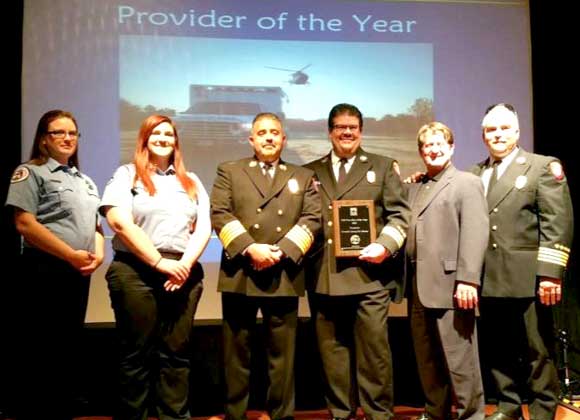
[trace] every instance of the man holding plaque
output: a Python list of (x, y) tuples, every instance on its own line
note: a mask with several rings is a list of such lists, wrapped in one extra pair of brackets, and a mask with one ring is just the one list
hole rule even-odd
[(304, 294), (305, 285), (302, 261), (320, 227), (320, 198), (314, 187), (313, 172), (299, 166), (284, 162), (280, 158), (286, 139), (280, 119), (274, 114), (262, 113), (255, 116), (249, 140), (254, 152), (254, 157), (219, 164), (211, 198), (211, 214), (212, 224), (223, 246), (218, 285), (218, 289), (222, 294), (225, 375), (226, 391), (225, 420), (244, 420), (249, 399), (251, 356), (251, 333), (255, 329), (257, 312), (261, 310), (266, 336), (269, 380), (266, 405), (269, 417), (273, 420), (290, 419), (294, 417), (294, 361), (298, 307), (298, 297)]
[(488, 224), (487, 205), (481, 180), (473, 174), (457, 170), (450, 161), (454, 151), (453, 134), (447, 126), (437, 121), (420, 127), (417, 137), (419, 152), (427, 170), (419, 183), (410, 184), (409, 199), (412, 209), (412, 215), (406, 247), (406, 253), (409, 315), (420, 380), (426, 397), (425, 412), (421, 419), (447, 420), (452, 418), (452, 401), (455, 394), (458, 419), (483, 420), (485, 414), (483, 388), (479, 362), (475, 317), (483, 261), (488, 241)]
[(386, 420), (394, 417), (393, 406), (392, 364), (387, 328), (387, 315), (391, 300), (399, 301), (402, 297), (401, 258), (395, 257), (405, 242), (410, 211), (399, 175), (397, 163), (393, 159), (365, 152), (361, 147), (363, 123), (362, 115), (358, 108), (349, 104), (337, 104), (330, 112), (328, 120), (329, 137), (332, 143), (332, 151), (322, 158), (306, 165), (316, 173), (316, 185), (322, 199), (324, 235), (319, 236), (307, 264), (311, 311), (315, 319), (317, 339), (327, 383), (326, 400), (333, 419), (354, 418), (359, 403), (369, 420)]

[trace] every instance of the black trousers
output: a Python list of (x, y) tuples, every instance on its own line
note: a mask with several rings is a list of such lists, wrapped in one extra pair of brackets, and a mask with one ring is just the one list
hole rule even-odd
[(163, 289), (164, 275), (153, 269), (131, 254), (118, 252), (108, 270), (106, 276), (115, 317), (120, 347), (120, 376), (119, 403), (114, 418), (121, 420), (147, 420), (149, 406), (153, 406), (160, 420), (190, 419), (188, 401), (190, 365), (190, 350), (189, 346), (195, 312), (203, 288), (202, 284), (203, 272), (199, 263), (192, 267), (190, 278), (178, 291), (168, 292)]
[[(559, 380), (554, 358), (555, 354), (552, 309), (542, 304), (535, 298), (499, 298), (483, 297), (480, 302), (481, 318), (482, 347), (485, 349), (483, 366), (490, 368), (498, 390), (498, 410), (516, 418), (521, 412), (522, 397), (520, 391), (527, 389), (530, 398), (529, 405), (530, 419), (549, 420), (555, 418), (558, 403), (559, 387)], [(524, 370), (522, 377), (520, 368)]]
[(316, 311), (316, 327), (317, 339), (327, 384), (325, 396), (328, 407), (333, 417), (347, 418), (355, 415), (359, 402), (368, 420), (387, 420), (394, 417), (393, 404), (393, 383), (392, 358), (388, 335), (387, 322), (388, 309), (391, 301), (390, 290), (382, 289), (377, 291), (356, 295), (340, 296), (314, 295)]
[(249, 397), (251, 353), (251, 335), (256, 326), (256, 320), (258, 309), (262, 312), (266, 338), (269, 381), (266, 402), (266, 408), (272, 420), (289, 419), (294, 416), (295, 398), (294, 365), (298, 307), (298, 297), (254, 297), (233, 293), (222, 293), (224, 345), (224, 358), (226, 389), (226, 403), (225, 408), (226, 420), (245, 420)]
[(72, 418), (74, 390), (78, 388), (78, 360), (83, 357), (82, 333), (87, 306), (90, 277), (82, 275), (67, 262), (40, 251), (32, 249), (25, 249), (19, 261), (19, 275), (4, 280), (17, 282), (13, 317), (18, 335), (18, 340), (11, 340), (15, 356), (14, 369), (16, 384), (16, 418), (21, 419), (37, 419), (44, 416), (57, 420)]

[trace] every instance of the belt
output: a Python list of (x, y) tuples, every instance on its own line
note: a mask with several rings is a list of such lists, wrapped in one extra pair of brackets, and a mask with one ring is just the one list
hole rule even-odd
[(178, 260), (182, 258), (183, 254), (182, 252), (173, 252), (163, 251), (159, 251), (159, 252), (163, 258), (171, 259), (174, 260)]
[[(122, 251), (115, 251), (115, 258), (119, 260), (132, 260), (140, 263), (145, 264), (142, 260), (140, 260), (137, 256), (130, 252)], [(178, 260), (184, 255), (180, 252), (159, 251), (162, 257), (167, 259)]]

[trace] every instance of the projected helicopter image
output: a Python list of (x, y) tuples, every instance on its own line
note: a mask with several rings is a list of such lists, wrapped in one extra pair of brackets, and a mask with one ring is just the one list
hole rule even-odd
[(265, 66), (265, 68), (277, 70), (284, 71), (292, 72), (288, 81), (289, 84), (300, 85), (304, 85), (309, 84), (309, 75), (303, 71), (312, 65), (309, 64), (298, 70), (282, 68), (269, 66)]
[[(418, 156), (415, 136), (419, 127), (426, 122), (433, 120), (433, 48), (431, 44), (397, 43), (340, 43), (341, 55), (326, 42), (286, 41), (139, 36), (122, 35), (119, 46), (121, 116), (121, 162), (129, 162), (133, 159), (134, 143), (141, 120), (153, 112), (170, 115), (177, 126), (183, 156), (188, 167), (193, 168), (206, 186), (214, 183), (218, 163), (251, 155), (252, 151), (248, 139), (253, 119), (259, 112), (273, 112), (281, 117), (288, 141), (283, 156), (286, 161), (299, 164), (309, 162), (328, 153), (331, 147), (327, 124), (328, 112), (336, 103), (347, 102), (356, 104), (364, 114), (364, 150), (398, 159), (402, 175), (419, 171), (424, 167)], [(360, 65), (369, 62), (373, 65)]]

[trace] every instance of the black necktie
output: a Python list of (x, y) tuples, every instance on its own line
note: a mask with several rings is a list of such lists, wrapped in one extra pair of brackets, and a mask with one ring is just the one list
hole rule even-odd
[(495, 186), (497, 184), (498, 178), (498, 173), (497, 169), (499, 165), (501, 162), (501, 160), (495, 160), (492, 164), (492, 172), (489, 181), (487, 191), (487, 195), (489, 195), (491, 191)]
[(273, 179), (273, 178), (270, 171), (273, 166), (271, 163), (263, 163), (263, 173), (268, 183), (272, 183)]
[(341, 158), (340, 160), (340, 164), (338, 174), (338, 184), (341, 184), (345, 182), (347, 174), (346, 169), (347, 159), (345, 158)]

